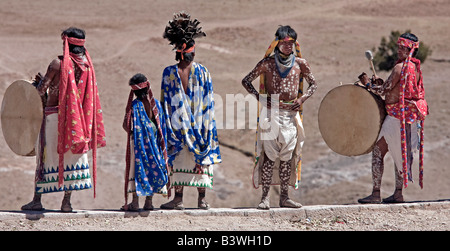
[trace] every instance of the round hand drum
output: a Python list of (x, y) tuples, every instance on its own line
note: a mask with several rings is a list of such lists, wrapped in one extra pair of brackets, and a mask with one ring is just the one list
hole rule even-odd
[(35, 156), (35, 147), (40, 130), (43, 117), (43, 108), (41, 98), (36, 89), (29, 81), (23, 80), (17, 80), (10, 85), (5, 91), (1, 108), (1, 124), (4, 137), (6, 142), (12, 151), (18, 155), (25, 156)]
[(318, 115), (318, 119), (319, 129), (326, 144), (336, 153), (346, 156), (357, 156), (371, 152), (376, 142), (383, 122), (386, 114), (384, 106), (384, 101), (379, 97), (368, 91), (362, 87), (350, 84), (337, 87), (328, 92), (320, 104)]

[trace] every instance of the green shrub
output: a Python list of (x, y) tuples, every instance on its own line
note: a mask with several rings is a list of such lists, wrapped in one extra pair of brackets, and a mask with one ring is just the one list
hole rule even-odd
[[(394, 67), (397, 60), (397, 41), (401, 34), (406, 32), (410, 32), (410, 29), (402, 33), (399, 31), (392, 31), (388, 39), (382, 36), (380, 44), (377, 49), (373, 48), (372, 50), (375, 52), (373, 62), (377, 70), (381, 70), (388, 71)], [(421, 41), (420, 41), (419, 45), (419, 49), (418, 53), (416, 57), (423, 63), (428, 56), (432, 54), (432, 50), (426, 45)]]

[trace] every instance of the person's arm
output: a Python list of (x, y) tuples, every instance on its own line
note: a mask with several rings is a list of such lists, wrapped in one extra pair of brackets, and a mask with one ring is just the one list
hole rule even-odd
[(38, 83), (36, 87), (36, 88), (41, 96), (44, 96), (47, 90), (50, 86), (54, 79), (59, 73), (60, 67), (60, 60), (58, 59), (54, 59), (49, 65), (46, 72), (45, 76), (42, 77), (41, 73), (36, 74), (36, 80)]
[(295, 100), (293, 106), (292, 104), (291, 110), (296, 110), (296, 111), (300, 110), (301, 105), (310, 97), (312, 96), (317, 89), (317, 84), (314, 76), (311, 71), (311, 69), (309, 65), (306, 60), (302, 59), (300, 59), (298, 63), (299, 63), (301, 71), (301, 73), (303, 77), (309, 85), (306, 91), (302, 96)]
[(383, 95), (387, 92), (391, 90), (400, 82), (401, 74), (402, 63), (398, 63), (394, 68), (391, 74), (388, 78), (384, 83), (380, 85), (380, 87), (378, 91), (380, 93)]
[(127, 114), (129, 113), (126, 112), (125, 116), (124, 116), (122, 128), (127, 132), (129, 131), (128, 122), (128, 116), (131, 116), (131, 113)]
[(385, 82), (381, 78), (373, 76), (371, 80), (368, 78), (367, 74), (363, 72), (359, 77), (358, 77), (362, 84), (370, 89), (374, 91), (379, 95), (384, 95), (389, 91), (393, 89), (400, 80), (401, 74), (402, 63), (400, 63), (396, 65), (388, 78)]
[(259, 100), (259, 93), (254, 87), (252, 83), (255, 79), (265, 72), (266, 63), (265, 65), (266, 60), (264, 59), (259, 62), (258, 63), (253, 70), (244, 77), (242, 81), (242, 85), (248, 92), (248, 93), (252, 94), (257, 98), (255, 99)]

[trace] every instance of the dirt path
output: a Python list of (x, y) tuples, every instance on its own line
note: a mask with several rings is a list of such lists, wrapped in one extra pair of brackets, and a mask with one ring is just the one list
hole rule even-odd
[(389, 205), (384, 204), (376, 205), (352, 205), (330, 206), (325, 205), (305, 206), (300, 209), (290, 209), (276, 208), (266, 211), (249, 208), (213, 208), (209, 210), (188, 209), (184, 211), (168, 211), (162, 210), (131, 212), (124, 212), (116, 210), (76, 210), (72, 213), (62, 213), (51, 210), (40, 212), (0, 211), (0, 230), (14, 231), (41, 230), (55, 231), (74, 230), (113, 230), (122, 231), (133, 230), (156, 231), (245, 231), (326, 230), (350, 230), (354, 231), (375, 230), (388, 231), (392, 230), (403, 231), (450, 231), (450, 200), (445, 201), (418, 202)]

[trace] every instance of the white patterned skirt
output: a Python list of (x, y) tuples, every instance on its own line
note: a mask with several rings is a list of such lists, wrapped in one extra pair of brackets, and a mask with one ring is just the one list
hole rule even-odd
[[(46, 193), (77, 190), (81, 190), (88, 189), (92, 187), (91, 177), (89, 167), (89, 163), (87, 153), (81, 154), (74, 154), (69, 151), (64, 154), (64, 183), (60, 188), (58, 185), (59, 156), (57, 152), (58, 132), (58, 113), (47, 114), (45, 118), (45, 144), (43, 152), (43, 163), (42, 178), (36, 180), (36, 192), (41, 194)], [(36, 149), (37, 149), (37, 165), (39, 169), (40, 160), (39, 156), (41, 146), (38, 142)]]
[(213, 173), (214, 165), (203, 165), (201, 173), (196, 173), (194, 170), (195, 166), (194, 155), (185, 147), (178, 153), (173, 162), (173, 169), (172, 174), (170, 178), (171, 186), (188, 186), (209, 188), (212, 189), (213, 187)]

